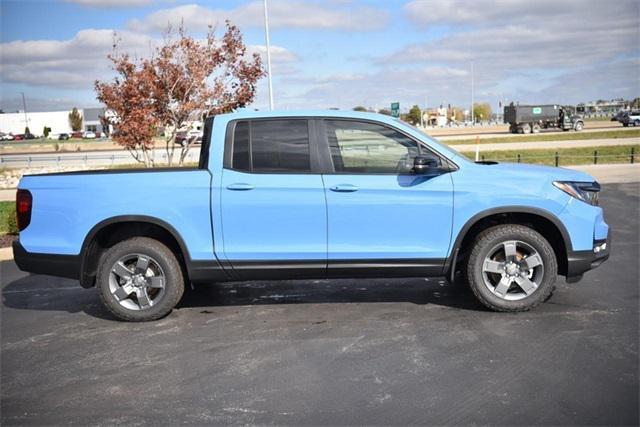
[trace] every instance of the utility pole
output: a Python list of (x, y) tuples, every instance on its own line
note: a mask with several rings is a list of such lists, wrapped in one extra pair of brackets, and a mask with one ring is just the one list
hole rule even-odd
[(265, 34), (267, 57), (268, 85), (269, 89), (269, 107), (272, 112), (274, 108), (273, 90), (272, 79), (271, 59), (270, 48), (269, 27), (268, 20), (268, 11), (267, 0), (264, 0), (264, 12), (265, 30)]
[(24, 92), (21, 92), (23, 104), (23, 108), (25, 120), (25, 130), (28, 126), (28, 120), (27, 113), (26, 102)]
[(471, 119), (471, 124), (473, 125), (475, 124), (474, 105), (474, 64), (475, 63), (471, 62), (471, 111), (470, 115)]

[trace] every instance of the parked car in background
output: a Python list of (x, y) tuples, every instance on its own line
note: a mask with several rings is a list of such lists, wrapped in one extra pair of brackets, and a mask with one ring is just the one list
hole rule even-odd
[(628, 110), (620, 110), (612, 117), (610, 121), (617, 121), (622, 123), (622, 120), (624, 117), (628, 112)]
[(83, 136), (83, 132), (81, 131), (75, 131), (70, 134), (71, 139), (72, 138), (82, 138)]
[(15, 263), (24, 271), (79, 279), (81, 286), (96, 287), (103, 303), (119, 319), (134, 321), (157, 320), (171, 311), (189, 284), (245, 280), (375, 277), (443, 277), (464, 279), (480, 302), (492, 310), (510, 312), (529, 310), (550, 298), (558, 274), (574, 282), (610, 257), (609, 228), (598, 205), (599, 184), (589, 175), (575, 170), (531, 165), (490, 162), (476, 163), (414, 128), (391, 117), (367, 113), (332, 111), (226, 113), (206, 120), (199, 165), (193, 168), (151, 171), (143, 169), (89, 171), (22, 176), (17, 193), (17, 223), (21, 233), (13, 245)]
[(178, 145), (182, 146), (187, 145), (188, 141), (192, 141), (191, 144), (202, 144), (203, 130), (191, 130), (189, 131), (177, 131), (175, 141)]
[(11, 141), (15, 139), (14, 135), (10, 133), (1, 133), (0, 131), (0, 140), (5, 141)]
[(95, 139), (96, 137), (96, 136), (95, 132), (89, 131), (85, 131), (84, 133), (83, 131), (82, 138), (85, 139)]
[(633, 111), (629, 111), (619, 120), (625, 128), (631, 125), (635, 127), (640, 126), (640, 110), (631, 110)]
[(60, 133), (57, 139), (60, 140), (69, 140), (70, 136), (68, 133)]

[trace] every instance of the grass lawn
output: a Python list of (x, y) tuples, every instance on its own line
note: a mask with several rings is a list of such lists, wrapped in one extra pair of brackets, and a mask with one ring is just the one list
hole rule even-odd
[[(481, 155), (484, 160), (490, 160), (510, 162), (517, 162), (518, 153), (520, 156), (520, 162), (527, 163), (548, 165), (555, 166), (555, 154), (557, 151), (559, 158), (559, 165), (575, 165), (594, 164), (594, 152), (598, 151), (598, 164), (630, 163), (631, 148), (633, 147), (635, 151), (635, 161), (638, 162), (638, 156), (640, 153), (640, 144), (632, 145), (610, 146), (558, 149), (537, 149), (533, 150), (493, 151), (482, 152)], [(475, 153), (462, 153), (471, 160), (475, 160)]]
[[(597, 132), (580, 132), (570, 131), (559, 134), (546, 134), (542, 133), (533, 135), (519, 136), (513, 136), (486, 138), (480, 138), (480, 144), (501, 143), (526, 142), (549, 141), (578, 140), (607, 139), (640, 137), (640, 129), (626, 130), (616, 130)], [(475, 137), (468, 137), (470, 138), (442, 141), (442, 142), (448, 145), (465, 144), (470, 144), (475, 142)]]
[(11, 234), (17, 233), (17, 228), (15, 220), (15, 201), (0, 201), (0, 235)]

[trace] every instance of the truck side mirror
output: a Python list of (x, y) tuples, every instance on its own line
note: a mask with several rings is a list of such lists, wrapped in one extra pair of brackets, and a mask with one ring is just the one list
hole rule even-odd
[(414, 159), (414, 163), (412, 171), (413, 173), (418, 175), (423, 174), (430, 174), (435, 173), (438, 171), (440, 164), (439, 160), (432, 157), (416, 156)]

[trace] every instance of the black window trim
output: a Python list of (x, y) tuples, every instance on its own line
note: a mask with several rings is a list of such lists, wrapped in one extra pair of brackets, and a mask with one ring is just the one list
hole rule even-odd
[(213, 130), (215, 116), (209, 116), (204, 120), (203, 135), (202, 142), (200, 148), (200, 153), (198, 165), (198, 169), (208, 169), (210, 153), (211, 141)]
[[(369, 119), (341, 117), (329, 116), (286, 116), (255, 118), (251, 117), (235, 119), (228, 122), (225, 135), (223, 159), (223, 169), (250, 174), (311, 175), (365, 175), (408, 176), (412, 174), (400, 174), (392, 172), (363, 173), (359, 172), (336, 172), (334, 168), (325, 124), (326, 120), (369, 123), (385, 127), (394, 131), (398, 132), (416, 143), (421, 154), (425, 150), (441, 160), (443, 167), (443, 172), (453, 172), (459, 169), (458, 165), (443, 155), (434, 150), (425, 143), (404, 131), (396, 127), (383, 122)], [(269, 120), (307, 120), (309, 132), (310, 168), (309, 172), (291, 171), (250, 171), (232, 168), (233, 150), (233, 141), (236, 123), (244, 121), (267, 121)], [(251, 144), (249, 148), (251, 153)]]
[(386, 123), (368, 119), (325, 116), (317, 118), (323, 145), (325, 145), (330, 167), (322, 173), (326, 175), (376, 175), (399, 176), (411, 176), (410, 172), (406, 174), (401, 174), (393, 172), (336, 172), (331, 155), (330, 147), (326, 125), (325, 121), (336, 121), (357, 122), (378, 125), (397, 132), (401, 134), (416, 143), (420, 155), (426, 150), (435, 157), (439, 158), (442, 164), (443, 172), (452, 172), (459, 169), (458, 165), (436, 151), (423, 142), (404, 131)]
[[(280, 116), (276, 117), (254, 118), (247, 118), (235, 119), (228, 122), (225, 137), (223, 160), (223, 168), (229, 170), (243, 173), (261, 175), (317, 175), (322, 174), (322, 166), (324, 161), (319, 151), (319, 144), (318, 140), (320, 135), (315, 122), (315, 117), (297, 116)], [(249, 135), (251, 135), (251, 123), (261, 121), (284, 121), (291, 120), (306, 121), (308, 130), (309, 142), (309, 155), (310, 167), (309, 171), (283, 171), (253, 170), (253, 161), (251, 141), (251, 137), (249, 137), (249, 161), (251, 170), (238, 169), (233, 167), (233, 153), (235, 130), (237, 122), (248, 122), (249, 128)]]

